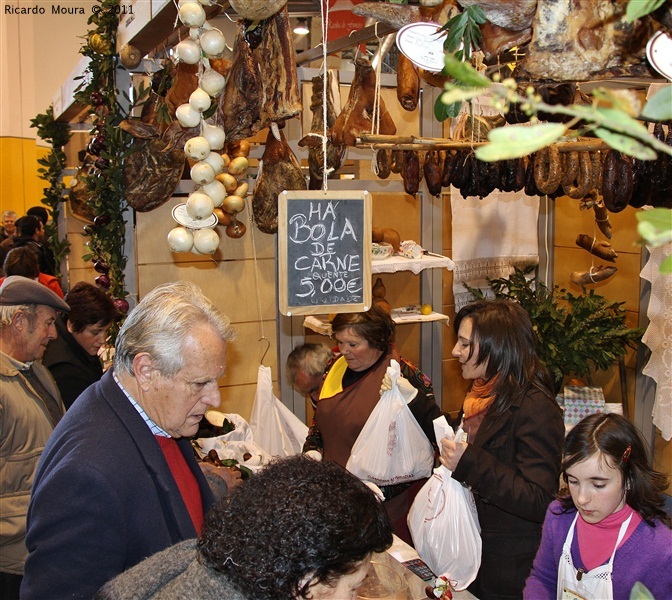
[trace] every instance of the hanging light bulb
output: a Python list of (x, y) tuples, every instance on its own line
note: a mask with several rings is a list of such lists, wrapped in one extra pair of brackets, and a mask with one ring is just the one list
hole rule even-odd
[(294, 34), (302, 36), (308, 34), (309, 30), (307, 24), (306, 18), (297, 18), (297, 24), (293, 30)]

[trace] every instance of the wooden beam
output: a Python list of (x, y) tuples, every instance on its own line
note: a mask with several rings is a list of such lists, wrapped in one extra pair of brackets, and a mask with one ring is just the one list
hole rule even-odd
[[(327, 43), (327, 54), (329, 55), (358, 46), (360, 44), (369, 42), (377, 38), (381, 38), (388, 34), (396, 31), (396, 29), (382, 23), (378, 23), (364, 28), (355, 32), (351, 35), (342, 37)], [(315, 47), (296, 55), (296, 64), (299, 66), (322, 58), (323, 54), (322, 43)]]

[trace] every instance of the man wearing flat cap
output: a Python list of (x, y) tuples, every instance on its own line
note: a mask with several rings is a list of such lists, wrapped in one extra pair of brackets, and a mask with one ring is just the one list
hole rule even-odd
[(36, 281), (20, 276), (9, 276), (0, 287), (0, 558), (0, 586), (3, 598), (18, 598), (27, 550), (25, 546), (26, 519), (31, 489), (38, 462), (48, 438), (65, 411), (58, 389), (47, 368), (39, 362), (49, 341), (57, 337), (54, 321), (58, 311), (69, 312), (69, 306), (51, 290)]

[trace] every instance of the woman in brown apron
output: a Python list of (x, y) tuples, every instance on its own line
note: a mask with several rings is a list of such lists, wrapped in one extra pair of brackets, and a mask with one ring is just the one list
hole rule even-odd
[[(442, 414), (436, 403), (431, 382), (418, 368), (403, 358), (393, 344), (394, 322), (385, 310), (375, 305), (368, 312), (337, 314), (332, 321), (332, 333), (341, 354), (327, 365), (326, 374), (316, 406), (314, 419), (303, 452), (314, 450), (321, 452), (322, 458), (346, 466), (354, 442), (380, 398), (381, 387), (391, 360), (395, 359), (400, 363), (403, 380), (398, 381), (405, 398), (413, 398), (408, 405), (415, 418), (434, 447), (436, 443), (432, 421)], [(406, 517), (413, 499), (426, 479), (413, 482), (382, 487), (386, 507), (394, 526), (395, 534), (408, 543), (412, 543), (406, 523)]]

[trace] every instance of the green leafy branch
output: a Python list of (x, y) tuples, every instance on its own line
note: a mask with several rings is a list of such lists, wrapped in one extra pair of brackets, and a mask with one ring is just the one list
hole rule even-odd
[[(555, 381), (560, 381), (567, 375), (574, 374), (580, 377), (590, 377), (591, 370), (606, 370), (626, 354), (628, 347), (636, 348), (643, 334), (643, 329), (627, 327), (625, 323), (626, 313), (621, 307), (625, 303), (611, 302), (591, 289), (587, 294), (585, 288), (582, 294), (575, 295), (556, 285), (551, 291), (541, 283), (527, 277), (535, 267), (530, 267), (525, 270), (517, 269), (508, 278), (488, 279), (489, 284), (496, 297), (516, 301), (524, 308), (530, 317), (538, 340), (537, 352)], [(480, 290), (468, 288), (476, 297), (484, 297)]]
[(56, 122), (53, 115), (53, 109), (51, 105), (44, 114), (39, 114), (31, 120), (31, 128), (36, 128), (39, 137), (51, 145), (52, 149), (46, 157), (38, 159), (40, 178), (49, 183), (49, 187), (43, 189), (43, 197), (41, 201), (48, 209), (51, 218), (45, 229), (49, 247), (54, 254), (56, 265), (56, 276), (61, 277), (60, 268), (61, 263), (70, 250), (70, 245), (67, 238), (60, 239), (58, 232), (58, 220), (60, 213), (60, 206), (65, 188), (62, 178), (62, 174), (66, 166), (66, 156), (63, 148), (68, 142), (71, 136), (70, 129), (67, 124)]
[(126, 226), (124, 215), (128, 210), (125, 201), (125, 185), (123, 171), (123, 159), (129, 153), (130, 136), (118, 126), (130, 113), (120, 105), (116, 79), (117, 69), (123, 68), (115, 51), (119, 0), (100, 0), (100, 10), (93, 13), (87, 23), (92, 26), (80, 51), (90, 62), (75, 93), (75, 101), (88, 107), (92, 121), (92, 130), (87, 152), (94, 157), (94, 163), (84, 180), (89, 192), (88, 206), (95, 217), (92, 225), (84, 226), (85, 234), (89, 236), (88, 244), (90, 252), (83, 257), (85, 261), (93, 261), (95, 270), (100, 273), (95, 282), (117, 299), (124, 299), (127, 295), (124, 272), (127, 260), (124, 251)]

